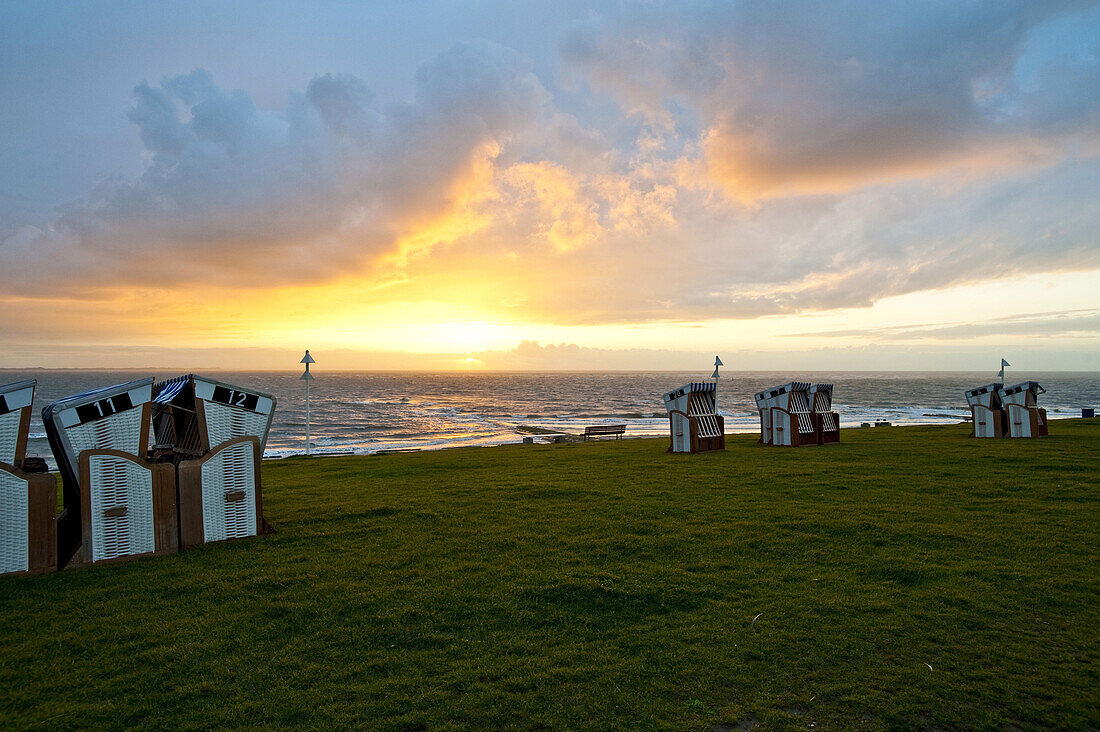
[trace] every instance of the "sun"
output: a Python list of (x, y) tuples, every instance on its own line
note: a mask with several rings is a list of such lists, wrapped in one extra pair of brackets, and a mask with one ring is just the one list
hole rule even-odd
[(472, 320), (468, 321), (452, 321), (429, 324), (426, 329), (430, 332), (429, 338), (435, 348), (455, 353), (475, 353), (501, 347), (511, 342), (511, 334), (509, 329), (485, 320)]

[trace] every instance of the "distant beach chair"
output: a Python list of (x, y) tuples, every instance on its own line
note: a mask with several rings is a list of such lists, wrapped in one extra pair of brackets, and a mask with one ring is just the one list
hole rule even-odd
[(1000, 438), (1006, 436), (1008, 427), (1006, 414), (998, 391), (1003, 387), (1003, 383), (991, 383), (964, 392), (971, 411), (973, 427), (971, 437), (982, 438)]
[(45, 572), (57, 569), (56, 479), (46, 471), (46, 464), (42, 460), (26, 458), (26, 453), (36, 380), (31, 379), (0, 386), (0, 574)]
[(178, 551), (178, 535), (174, 467), (170, 464), (155, 464), (146, 460), (149, 438), (152, 377), (69, 396), (48, 405), (41, 413), (63, 482), (64, 510), (58, 520), (59, 564), (62, 568), (79, 549), (78, 562), (87, 563)]
[(724, 418), (716, 413), (716, 385), (711, 382), (693, 382), (664, 395), (664, 401), (670, 422), (670, 446), (666, 452), (683, 453), (696, 453), (725, 449)]
[(210, 542), (254, 536), (272, 531), (263, 518), (261, 462), (276, 404), (273, 396), (191, 374), (153, 384), (153, 407), (154, 453), (177, 466), (179, 504), (180, 544), (184, 548)]
[(771, 423), (771, 408), (777, 405), (778, 391), (779, 387), (772, 389), (767, 389), (754, 395), (754, 400), (758, 408), (760, 423), (760, 429), (761, 435), (757, 443), (768, 445), (772, 444), (773, 437)]
[(1025, 381), (1010, 387), (1002, 387), (997, 391), (1007, 413), (1008, 436), (1014, 438), (1036, 438), (1048, 436), (1047, 411), (1037, 406), (1037, 396), (1046, 392), (1036, 381)]
[(811, 411), (810, 382), (790, 382), (784, 385), (756, 393), (755, 399), (761, 417), (761, 443), (780, 446), (802, 446), (818, 444), (818, 436)]
[(839, 414), (832, 410), (832, 402), (833, 384), (815, 384), (809, 390), (814, 427), (817, 435), (817, 443), (820, 445), (836, 443), (840, 441)]

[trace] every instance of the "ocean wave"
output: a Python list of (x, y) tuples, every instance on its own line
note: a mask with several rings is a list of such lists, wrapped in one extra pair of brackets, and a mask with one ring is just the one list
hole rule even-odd
[[(600, 374), (328, 374), (318, 373), (318, 388), (311, 396), (312, 443), (316, 451), (372, 453), (384, 449), (435, 449), (448, 446), (505, 444), (521, 441), (525, 435), (516, 428), (533, 427), (579, 436), (586, 426), (610, 422), (627, 424), (627, 436), (667, 436), (668, 422), (662, 399), (668, 389), (699, 378), (698, 374), (670, 373)], [(959, 423), (969, 416), (963, 391), (990, 379), (974, 374), (818, 373), (804, 379), (835, 383), (834, 406), (845, 428), (884, 419), (896, 424)], [(305, 414), (304, 395), (297, 373), (287, 374), (222, 373), (219, 378), (275, 394), (279, 404), (268, 441), (268, 456), (304, 453)], [(765, 387), (785, 383), (803, 375), (784, 372), (744, 372), (723, 380), (719, 393), (719, 408), (729, 433), (751, 433), (760, 429), (753, 394)], [(1100, 381), (1095, 374), (1032, 374), (1047, 390), (1040, 402), (1053, 416), (1076, 416), (1082, 407), (1100, 403)], [(116, 382), (117, 374), (91, 371), (78, 374), (39, 374), (39, 393), (44, 402), (97, 385)], [(50, 457), (44, 429), (36, 415), (31, 428), (31, 454)]]

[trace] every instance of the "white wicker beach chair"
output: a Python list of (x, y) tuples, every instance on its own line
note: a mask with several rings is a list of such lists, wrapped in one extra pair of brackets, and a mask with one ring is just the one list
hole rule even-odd
[(1008, 436), (1014, 438), (1035, 438), (1048, 436), (1047, 414), (1045, 409), (1037, 406), (1037, 395), (1045, 393), (1045, 389), (1035, 381), (1026, 381), (1012, 386), (999, 389), (998, 393), (1006, 411), (1008, 427)]
[(832, 410), (832, 401), (833, 385), (819, 383), (810, 387), (809, 392), (813, 421), (817, 436), (817, 443), (821, 445), (839, 442), (840, 437), (839, 422), (839, 415)]
[(998, 391), (1004, 386), (1000, 383), (992, 383), (966, 391), (965, 395), (972, 414), (973, 437), (982, 438), (1000, 438), (1007, 435), (1007, 417)]
[(154, 385), (154, 425), (157, 449), (170, 451), (178, 465), (178, 485), (181, 546), (187, 547), (208, 542), (248, 537), (272, 531), (263, 519), (262, 488), (260, 463), (276, 404), (275, 397), (195, 375), (187, 375)]
[(62, 567), (79, 544), (79, 562), (96, 562), (177, 551), (178, 545), (174, 466), (169, 463), (151, 463), (145, 459), (148, 447), (152, 377), (66, 397), (43, 409), (43, 420), (63, 479), (65, 514), (59, 521)]
[(664, 395), (664, 401), (670, 422), (670, 445), (668, 452), (696, 453), (714, 450), (721, 450), (725, 448), (724, 430), (724, 419), (716, 413), (716, 385), (711, 382), (693, 382)]
[(758, 442), (762, 444), (768, 445), (772, 444), (773, 437), (771, 419), (771, 410), (777, 403), (778, 392), (778, 388), (765, 390), (754, 395), (754, 399), (758, 408), (761, 430), (761, 436)]
[(801, 446), (817, 444), (817, 433), (811, 411), (810, 384), (806, 382), (790, 382), (790, 383), (760, 392), (756, 396), (756, 402), (761, 412), (762, 443), (780, 446)]
[(35, 460), (33, 468), (25, 459), (36, 380), (25, 380), (0, 387), (0, 574), (23, 572), (33, 574), (57, 569), (56, 479), (45, 470), (45, 462)]

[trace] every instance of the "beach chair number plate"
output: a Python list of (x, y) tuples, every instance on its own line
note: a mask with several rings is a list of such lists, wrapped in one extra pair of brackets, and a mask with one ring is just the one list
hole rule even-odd
[(118, 395), (102, 399), (86, 404), (77, 406), (76, 410), (80, 425), (86, 423), (107, 417), (119, 412), (134, 408), (129, 393), (123, 393)]
[(212, 401), (221, 403), (250, 410), (255, 411), (258, 401), (257, 395), (241, 391), (220, 386), (216, 386), (211, 397)]

